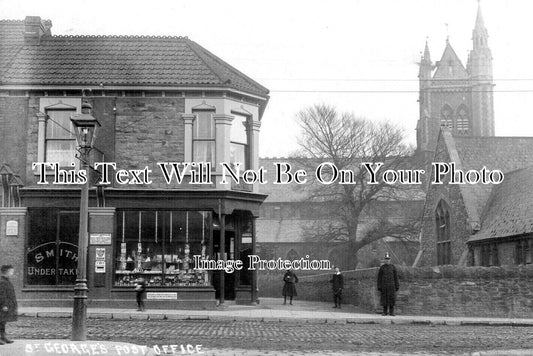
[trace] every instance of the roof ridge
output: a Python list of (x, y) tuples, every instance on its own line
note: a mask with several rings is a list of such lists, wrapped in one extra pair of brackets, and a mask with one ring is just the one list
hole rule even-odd
[(24, 20), (8, 19), (0, 19), (0, 23), (12, 23), (16, 22), (20, 23), (24, 23)]
[(211, 65), (207, 63), (207, 62), (203, 56), (203, 53), (199, 53), (202, 48), (202, 47), (193, 41), (189, 41), (188, 46), (189, 44), (189, 47), (201, 60), (213, 73), (219, 80), (221, 84), (224, 84), (229, 78), (225, 80), (224, 80), (222, 75)]
[[(202, 54), (208, 56), (212, 60), (216, 62), (232, 72), (238, 76), (240, 76), (253, 86), (264, 91), (266, 95), (270, 92), (269, 90), (247, 75), (237, 69), (213, 53), (191, 40), (190, 43), (198, 47), (198, 49), (202, 51), (202, 53), (195, 52), (209, 68), (211, 68), (216, 75), (222, 79), (222, 76), (214, 69), (212, 65), (207, 64), (205, 60), (202, 56)], [(224, 83), (226, 81), (221, 81)], [(229, 78), (227, 78), (226, 82)]]

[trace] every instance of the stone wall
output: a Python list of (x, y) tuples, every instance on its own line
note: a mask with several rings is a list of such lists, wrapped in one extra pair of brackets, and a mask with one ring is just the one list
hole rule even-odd
[[(533, 265), (525, 266), (479, 267), (464, 267), (450, 266), (413, 268), (397, 266), (400, 277), (400, 290), (398, 294), (396, 309), (399, 314), (410, 315), (425, 315), (533, 318)], [(345, 285), (344, 302), (358, 306), (363, 310), (371, 313), (380, 311), (379, 296), (376, 286), (377, 267), (353, 272), (345, 272)], [(332, 275), (321, 275), (315, 272), (309, 276), (302, 275), (297, 286), (298, 299), (331, 302), (331, 287), (328, 282)], [(276, 273), (259, 271), (259, 297), (280, 297), (283, 284), (281, 271)]]

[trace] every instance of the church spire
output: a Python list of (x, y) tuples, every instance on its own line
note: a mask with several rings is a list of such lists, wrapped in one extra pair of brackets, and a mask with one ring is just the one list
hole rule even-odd
[(473, 79), (492, 79), (492, 58), (491, 51), (488, 44), (488, 32), (485, 26), (480, 3), (478, 0), (478, 6), (476, 20), (474, 28), (472, 32), (473, 49), (470, 53), (469, 60), (469, 67), (468, 69)]
[(432, 64), (431, 61), (430, 52), (428, 44), (428, 39), (426, 38), (425, 46), (424, 51), (421, 57), (419, 68), (419, 77), (421, 81), (426, 81), (430, 79), (431, 79)]
[(478, 6), (476, 20), (474, 28), (472, 37), (474, 50), (481, 48), (488, 48), (488, 32), (485, 26), (481, 9), (481, 5), (479, 0), (478, 1)]

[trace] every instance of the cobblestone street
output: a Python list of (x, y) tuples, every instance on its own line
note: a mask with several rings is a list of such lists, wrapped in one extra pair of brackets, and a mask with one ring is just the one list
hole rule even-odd
[[(161, 345), (200, 344), (205, 351), (242, 349), (249, 350), (276, 350), (283, 354), (301, 355), (310, 352), (335, 355), (356, 351), (363, 352), (394, 352), (417, 353), (426, 351), (433, 353), (452, 354), (495, 349), (533, 348), (532, 327), (496, 326), (396, 325), (356, 324), (333, 324), (247, 321), (165, 320), (132, 320), (88, 319), (88, 339), (127, 342), (150, 346)], [(18, 322), (8, 324), (8, 332), (14, 339), (66, 339), (70, 338), (71, 318), (42, 318), (20, 317)]]

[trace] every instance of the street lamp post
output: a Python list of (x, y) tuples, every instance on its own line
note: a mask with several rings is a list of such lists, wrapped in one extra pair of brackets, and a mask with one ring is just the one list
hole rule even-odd
[(78, 147), (79, 157), (81, 164), (81, 170), (85, 170), (86, 174), (86, 181), (82, 186), (81, 192), (79, 234), (78, 247), (78, 256), (77, 275), (74, 290), (73, 315), (72, 324), (72, 341), (86, 341), (87, 327), (86, 323), (87, 315), (87, 299), (88, 295), (87, 278), (87, 260), (88, 238), (88, 195), (90, 180), (89, 154), (94, 142), (95, 134), (96, 130), (101, 124), (91, 115), (92, 107), (89, 103), (84, 102), (82, 105), (82, 113), (71, 117), (71, 121), (75, 129), (75, 133)]

